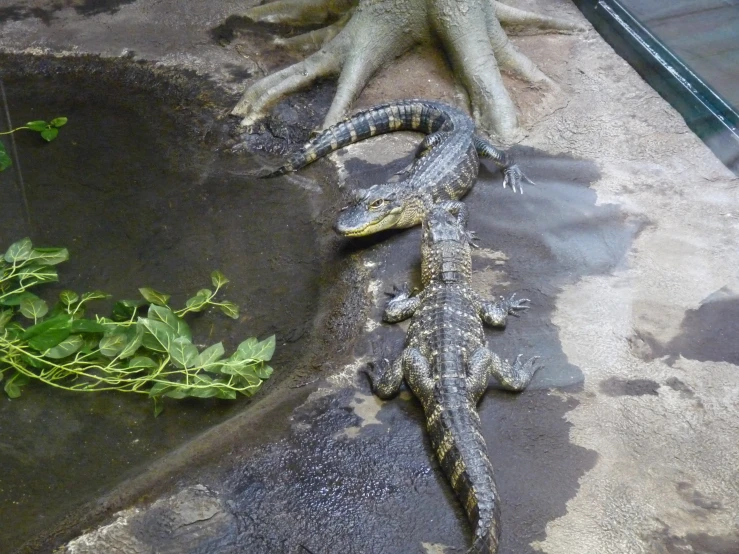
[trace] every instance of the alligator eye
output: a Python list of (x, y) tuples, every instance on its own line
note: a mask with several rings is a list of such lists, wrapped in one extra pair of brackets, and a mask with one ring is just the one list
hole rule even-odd
[(369, 209), (377, 209), (384, 205), (387, 201), (384, 199), (377, 199), (370, 203), (369, 207), (371, 208)]

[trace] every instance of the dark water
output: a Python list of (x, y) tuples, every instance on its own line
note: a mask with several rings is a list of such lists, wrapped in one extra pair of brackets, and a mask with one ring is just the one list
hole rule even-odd
[[(0, 250), (26, 235), (38, 246), (68, 247), (71, 260), (59, 266), (61, 283), (40, 294), (50, 299), (63, 287), (81, 292), (97, 288), (123, 298), (137, 298), (137, 287), (149, 286), (172, 294), (175, 306), (200, 288), (210, 286), (209, 272), (219, 268), (231, 281), (224, 296), (240, 305), (242, 316), (237, 322), (218, 315), (201, 315), (192, 321), (195, 341), (209, 344), (223, 340), (228, 352), (248, 336), (278, 335), (274, 382), (284, 378), (303, 356), (316, 309), (320, 265), (309, 200), (301, 189), (284, 181), (264, 183), (243, 176), (248, 160), (217, 151), (228, 125), (207, 109), (216, 93), (197, 89), (191, 77), (173, 81), (134, 64), (124, 68), (88, 60), (86, 67), (66, 66), (62, 62), (11, 58), (2, 63), (10, 113), (15, 127), (29, 120), (68, 116), (69, 122), (54, 142), (46, 144), (33, 132), (15, 133), (28, 208), (27, 212), (16, 168), (0, 174)], [(67, 512), (142, 471), (146, 464), (249, 405), (247, 400), (169, 402), (163, 415), (154, 420), (150, 401), (138, 395), (68, 393), (30, 384), (16, 401), (0, 395), (0, 551), (7, 552), (54, 523)], [(94, 306), (104, 315), (110, 303)]]

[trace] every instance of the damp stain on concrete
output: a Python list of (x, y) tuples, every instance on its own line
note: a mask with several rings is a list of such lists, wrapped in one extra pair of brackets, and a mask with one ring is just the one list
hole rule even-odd
[(692, 532), (681, 535), (674, 533), (670, 527), (663, 524), (661, 530), (651, 535), (648, 539), (648, 544), (653, 552), (664, 554), (734, 554), (739, 551), (739, 527), (722, 535), (711, 534), (702, 532)]
[(739, 295), (725, 287), (705, 298), (697, 308), (685, 312), (678, 335), (666, 342), (662, 342), (649, 333), (637, 330), (631, 340), (634, 352), (645, 360), (666, 357), (667, 363), (672, 364), (680, 357), (701, 361), (727, 362), (739, 366), (739, 343), (735, 340), (739, 333)]
[(599, 386), (601, 392), (609, 396), (642, 396), (646, 395), (657, 396), (659, 393), (660, 384), (652, 380), (644, 379), (623, 379), (616, 377), (612, 377), (601, 382)]

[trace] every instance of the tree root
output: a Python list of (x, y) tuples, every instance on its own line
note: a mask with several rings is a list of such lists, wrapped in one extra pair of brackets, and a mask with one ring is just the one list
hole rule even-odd
[(468, 93), (472, 113), (479, 127), (504, 139), (517, 130), (516, 108), (503, 83), (500, 70), (509, 71), (523, 80), (553, 88), (554, 84), (537, 66), (511, 43), (502, 26), (518, 31), (574, 32), (584, 30), (580, 25), (563, 20), (529, 12), (492, 0), (359, 0), (283, 0), (250, 9), (245, 15), (252, 20), (295, 24), (322, 23), (331, 18), (342, 17), (327, 27), (277, 42), (299, 50), (319, 49), (304, 60), (257, 81), (248, 88), (232, 113), (243, 118), (242, 124), (249, 125), (264, 117), (269, 109), (286, 95), (307, 86), (318, 78), (339, 75), (337, 92), (324, 122), (326, 127), (341, 119), (376, 70), (418, 44), (440, 41), (452, 65), (455, 74)]

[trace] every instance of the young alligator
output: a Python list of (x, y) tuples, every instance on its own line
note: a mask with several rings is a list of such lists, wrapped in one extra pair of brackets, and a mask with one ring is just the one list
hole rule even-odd
[[(389, 302), (384, 315), (385, 322), (397, 322), (412, 316), (403, 353), (391, 366), (387, 360), (371, 365), (368, 371), (374, 393), (385, 400), (398, 392), (404, 379), (422, 403), (433, 448), (444, 471), (474, 527), (473, 553), (491, 554), (496, 552), (499, 538), (499, 506), (492, 468), (480, 429), (476, 405), (487, 388), (491, 373), (506, 390), (522, 391), (538, 369), (533, 358), (522, 364), (520, 355), (512, 366), (486, 347), (482, 321), (490, 325), (504, 326), (507, 315), (528, 308), (526, 299), (501, 298), (497, 301), (484, 301), (470, 287), (471, 263), (471, 234), (466, 231), (466, 210), (461, 202), (438, 203), (423, 221), (422, 258), (422, 292), (411, 297), (406, 286)], [(449, 212), (450, 205), (458, 211), (457, 217)]]
[(504, 172), (503, 186), (521, 190), (521, 181), (528, 181), (510, 156), (475, 134), (475, 125), (471, 118), (456, 108), (437, 102), (422, 100), (403, 100), (380, 105), (361, 112), (321, 132), (283, 166), (261, 176), (272, 177), (295, 171), (344, 146), (378, 135), (395, 131), (409, 130), (421, 132), (427, 135), (421, 143), (413, 164), (402, 174), (402, 181), (373, 186), (366, 190), (356, 191), (350, 205), (343, 209), (335, 226), (336, 231), (346, 236), (362, 236), (393, 228), (405, 228), (417, 225), (421, 222), (423, 211), (423, 195), (430, 194), (433, 200), (458, 200), (471, 189), (479, 170), (479, 157), (491, 159)]

